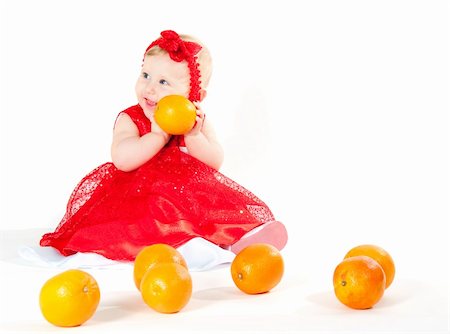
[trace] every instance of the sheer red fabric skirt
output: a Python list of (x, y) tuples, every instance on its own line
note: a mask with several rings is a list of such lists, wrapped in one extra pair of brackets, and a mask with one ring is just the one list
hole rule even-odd
[[(83, 178), (74, 190), (68, 202), (66, 212), (60, 223), (54, 232), (43, 235), (39, 245), (56, 247), (65, 256), (80, 252), (93, 252), (115, 260), (133, 260), (143, 247), (156, 243), (164, 243), (177, 247), (196, 237), (202, 237), (220, 246), (231, 245), (242, 237), (245, 233), (262, 224), (274, 220), (273, 214), (263, 201), (246, 189), (222, 174), (193, 157), (183, 152), (175, 145), (168, 145), (149, 161), (134, 171), (128, 172), (119, 171), (112, 163), (106, 163), (98, 167)], [(142, 134), (149, 131), (149, 124), (143, 128), (133, 113), (127, 110)], [(142, 117), (137, 106), (139, 121), (148, 122)]]

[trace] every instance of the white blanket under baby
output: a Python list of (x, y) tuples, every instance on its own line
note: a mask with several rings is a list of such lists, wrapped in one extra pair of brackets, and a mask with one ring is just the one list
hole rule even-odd
[[(117, 268), (130, 266), (133, 262), (121, 262), (108, 259), (98, 254), (92, 253), (79, 253), (69, 256), (63, 256), (54, 247), (45, 247), (24, 245), (18, 249), (20, 258), (29, 264), (33, 265), (66, 269), (72, 269), (77, 268), (81, 269), (96, 268), (105, 268), (112, 267)], [(211, 269), (220, 265), (232, 262), (235, 256), (235, 254), (216, 245), (202, 238), (198, 237), (192, 239), (185, 244), (177, 248), (186, 260), (189, 270), (194, 271), (202, 271)]]

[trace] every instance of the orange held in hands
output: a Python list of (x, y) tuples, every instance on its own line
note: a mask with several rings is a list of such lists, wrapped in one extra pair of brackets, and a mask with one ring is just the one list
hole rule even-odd
[(345, 258), (362, 255), (369, 256), (380, 264), (383, 269), (386, 276), (386, 290), (390, 286), (394, 278), (395, 274), (395, 267), (394, 262), (392, 258), (389, 253), (382, 248), (378, 246), (374, 245), (361, 245), (353, 248), (345, 255)]
[(334, 291), (337, 298), (345, 305), (351, 308), (358, 309), (366, 309), (370, 308), (378, 302), (384, 294), (386, 281), (384, 272), (381, 266), (374, 260), (367, 256), (355, 256), (343, 260), (335, 269), (333, 277)]
[(80, 270), (68, 270), (53, 277), (46, 282), (41, 289), (39, 298), (41, 311), (46, 320), (54, 325), (64, 327), (71, 327), (78, 326), (82, 324), (92, 317), (96, 310), (100, 300), (100, 291), (96, 280), (89, 274)]
[(232, 278), (236, 286), (242, 291), (248, 294), (258, 294), (268, 292), (273, 288), (281, 281), (284, 271), (284, 262), (280, 253), (276, 248), (268, 244), (260, 243), (248, 246), (239, 252), (231, 264), (231, 272)]
[(141, 282), (140, 289), (142, 297), (145, 303), (153, 309), (161, 313), (175, 313), (180, 311), (190, 300), (192, 293), (192, 280), (189, 271), (183, 266), (177, 263), (163, 263), (155, 265), (146, 272)]
[(154, 244), (143, 248), (138, 254), (135, 260), (134, 265), (134, 282), (139, 291), (142, 278), (149, 269), (156, 264), (168, 262), (177, 263), (187, 268), (187, 265), (182, 255), (173, 247), (169, 245), (165, 244)]
[(165, 132), (172, 135), (180, 135), (185, 134), (193, 128), (196, 120), (196, 107), (190, 100), (180, 95), (167, 95), (158, 101), (154, 114), (154, 118), (156, 122), (161, 128)]

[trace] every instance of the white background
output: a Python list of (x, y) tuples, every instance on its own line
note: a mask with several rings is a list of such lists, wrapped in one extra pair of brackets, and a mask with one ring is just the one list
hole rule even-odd
[[(214, 58), (214, 72), (203, 108), (214, 124), (225, 149), (226, 157), (222, 172), (251, 190), (269, 205), (277, 218), (286, 224), (291, 237), (284, 256), (294, 272), (305, 278), (302, 292), (307, 295), (308, 282), (327, 282), (324, 286), (313, 285), (320, 291), (331, 290), (330, 275), (348, 249), (362, 243), (378, 244), (390, 252), (397, 264), (396, 284), (391, 287), (391, 302), (395, 304), (395, 289), (411, 297), (425, 286), (443, 287), (427, 301), (415, 300), (420, 307), (410, 321), (388, 322), (379, 330), (404, 330), (427, 327), (424, 317), (431, 323), (430, 331), (448, 329), (448, 257), (449, 85), (449, 6), (447, 1), (200, 1), (1, 1), (0, 103), (1, 171), (0, 229), (8, 230), (54, 229), (62, 216), (69, 195), (78, 181), (97, 165), (110, 160), (109, 151), (113, 123), (118, 112), (135, 103), (134, 88), (145, 47), (167, 28), (196, 36), (208, 46)], [(19, 303), (14, 307), (3, 303), (13, 289), (0, 297), (5, 320), (18, 318)], [(2, 278), (4, 284), (17, 282), (18, 277), (11, 273)], [(343, 326), (343, 330), (370, 330), (362, 320), (359, 327)], [(420, 311), (429, 304), (440, 307), (430, 314)], [(9, 271), (16, 270), (30, 275), (34, 272), (8, 265)], [(296, 304), (286, 283), (287, 302)], [(317, 322), (325, 324), (317, 329), (327, 330), (324, 319), (319, 317)], [(394, 311), (408, 313), (400, 304)], [(302, 329), (301, 324), (294, 324), (290, 330)], [(335, 324), (345, 320), (336, 318)]]

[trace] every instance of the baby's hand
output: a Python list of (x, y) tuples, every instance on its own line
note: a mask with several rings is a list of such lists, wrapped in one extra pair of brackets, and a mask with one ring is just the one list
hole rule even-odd
[(196, 122), (190, 132), (187, 133), (186, 136), (194, 136), (200, 133), (202, 129), (204, 123), (205, 117), (205, 115), (199, 104), (199, 102), (194, 102), (194, 104), (197, 110), (196, 112), (197, 114), (196, 118)]
[(171, 135), (167, 133), (163, 130), (160, 127), (157, 123), (154, 118), (154, 114), (153, 112), (150, 116), (151, 126), (151, 132), (159, 135), (163, 136), (164, 139), (166, 143), (168, 142), (171, 136)]

